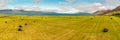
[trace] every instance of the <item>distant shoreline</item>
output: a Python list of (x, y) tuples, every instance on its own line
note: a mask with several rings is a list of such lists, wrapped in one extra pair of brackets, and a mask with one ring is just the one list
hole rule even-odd
[(44, 15), (39, 15), (35, 14), (31, 15), (25, 14), (0, 14), (0, 16), (96, 16), (94, 15), (83, 15), (71, 14), (67, 14), (55, 15), (48, 15), (50, 14), (46, 15), (48, 14)]

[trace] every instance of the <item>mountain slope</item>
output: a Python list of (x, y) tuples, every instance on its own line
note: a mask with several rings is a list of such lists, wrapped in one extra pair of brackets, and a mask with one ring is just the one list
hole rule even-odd
[(112, 10), (107, 9), (109, 10), (100, 10), (94, 13), (96, 15), (102, 15), (106, 14)]
[(94, 14), (99, 15), (119, 15), (120, 13), (120, 6), (116, 7), (115, 9), (109, 10), (110, 9), (106, 10), (100, 10), (94, 13)]
[(105, 15), (120, 15), (120, 6), (117, 7), (111, 11), (107, 14)]

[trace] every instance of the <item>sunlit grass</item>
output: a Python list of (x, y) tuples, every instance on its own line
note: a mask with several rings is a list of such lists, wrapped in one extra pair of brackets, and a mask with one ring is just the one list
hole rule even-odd
[[(0, 39), (3, 40), (120, 40), (120, 19), (119, 17), (111, 16), (94, 16), (96, 17), (92, 16), (10, 16), (6, 17), (0, 16), (3, 18), (0, 18)], [(108, 28), (109, 31), (105, 33), (103, 32), (102, 32), (104, 28)], [(22, 27), (22, 31), (18, 31), (20, 24)], [(8, 21), (7, 22), (7, 23), (4, 22)], [(91, 19), (92, 18), (94, 19)], [(28, 25), (25, 25), (26, 24)]]

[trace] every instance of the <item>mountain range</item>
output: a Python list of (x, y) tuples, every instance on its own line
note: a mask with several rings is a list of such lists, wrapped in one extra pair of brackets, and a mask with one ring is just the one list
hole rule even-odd
[(50, 12), (36, 11), (30, 11), (20, 10), (16, 10), (8, 9), (0, 10), (0, 14), (5, 14), (18, 15), (26, 15), (30, 16), (35, 15), (44, 15), (42, 16), (46, 15), (50, 16), (48, 15), (57, 16), (61, 15), (59, 16), (64, 15), (72, 16), (79, 15), (120, 15), (120, 6), (117, 7), (111, 10), (110, 9), (102, 10), (97, 11), (94, 13), (93, 14), (84, 12), (75, 13), (71, 14), (73, 13), (62, 13)]
[(92, 14), (84, 12), (74, 13), (75, 14), (69, 13), (70, 14), (64, 13), (60, 13), (52, 12), (48, 12), (36, 11), (31, 11), (19, 10), (6, 9), (2, 10), (0, 10), (0, 14), (5, 14), (18, 15), (26, 15), (30, 16), (35, 15), (44, 15), (42, 16), (46, 15), (50, 16), (49, 15), (55, 16), (64, 15), (72, 16), (77, 15), (92, 15)]

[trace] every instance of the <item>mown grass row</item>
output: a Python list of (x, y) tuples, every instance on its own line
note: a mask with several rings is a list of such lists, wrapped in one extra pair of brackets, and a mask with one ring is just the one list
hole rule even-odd
[[(9, 16), (11, 17), (0, 18), (0, 38), (3, 40), (119, 40), (120, 38), (119, 31), (120, 33), (119, 25), (120, 27), (120, 18), (112, 16), (42, 16), (44, 17), (40, 16), (28, 16), (30, 17), (26, 16)], [(103, 32), (103, 29), (106, 28), (108, 28), (108, 32), (104, 33), (106, 32)], [(23, 30), (19, 32), (18, 30), (19, 28)], [(23, 27), (20, 27), (21, 26)]]

